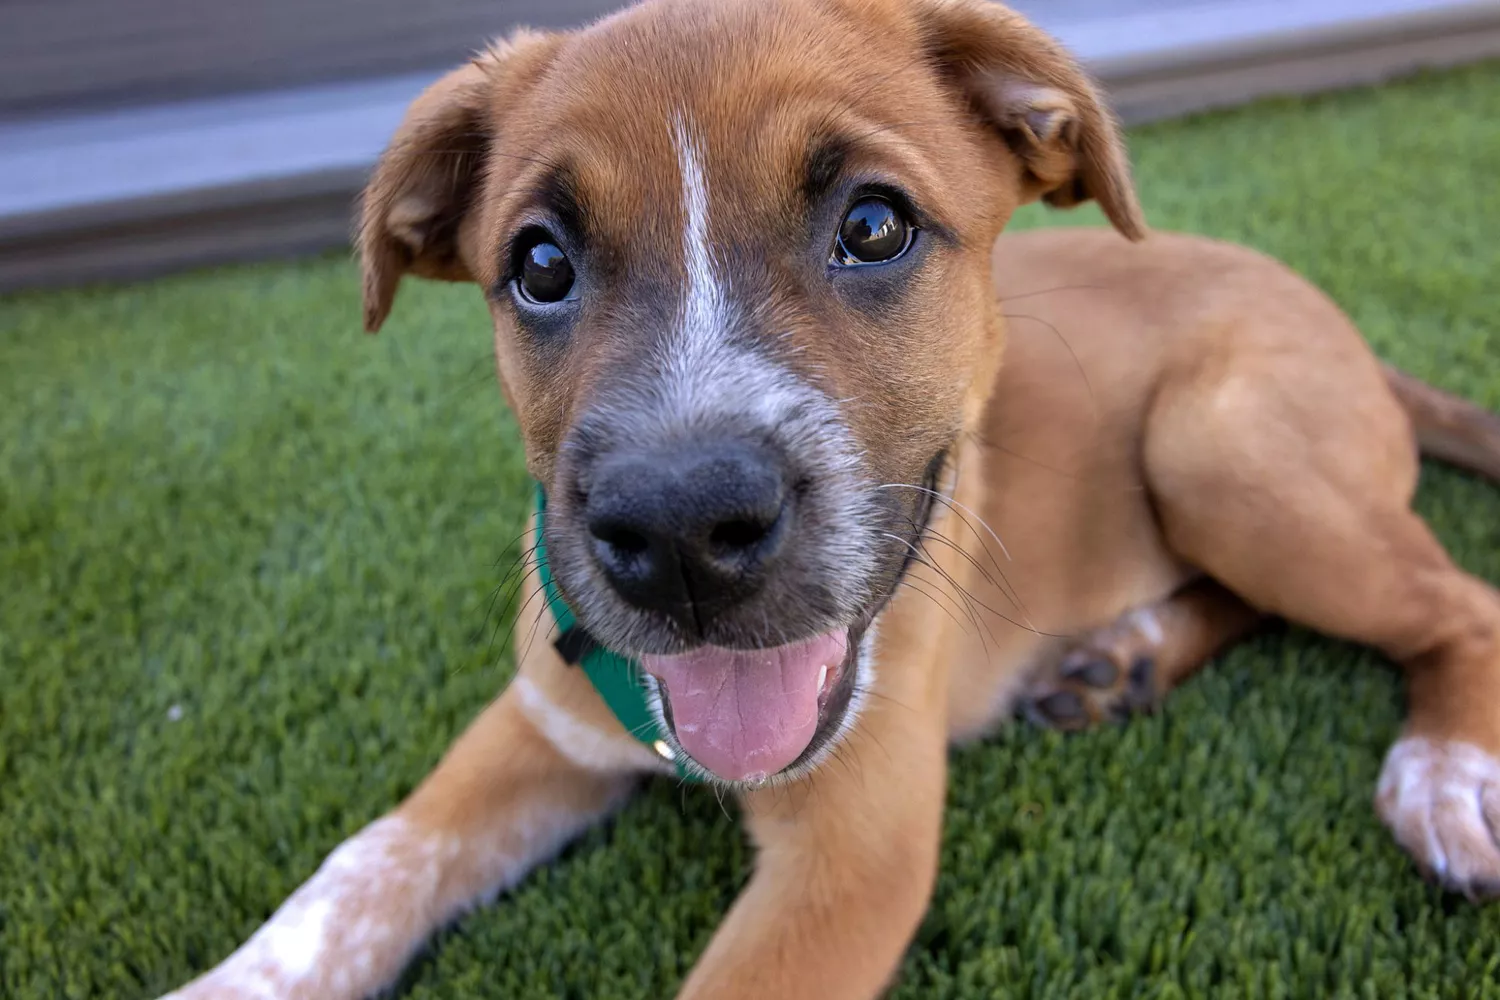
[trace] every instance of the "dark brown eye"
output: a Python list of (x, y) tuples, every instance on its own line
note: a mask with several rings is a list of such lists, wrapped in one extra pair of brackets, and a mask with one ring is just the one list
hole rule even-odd
[(571, 263), (559, 247), (544, 239), (530, 246), (522, 256), (518, 282), (521, 291), (528, 298), (537, 303), (554, 303), (565, 299), (573, 286), (575, 277)]
[(841, 225), (833, 257), (832, 263), (843, 266), (887, 262), (900, 256), (910, 245), (913, 229), (897, 208), (888, 200), (878, 197), (868, 197), (857, 202), (846, 215)]

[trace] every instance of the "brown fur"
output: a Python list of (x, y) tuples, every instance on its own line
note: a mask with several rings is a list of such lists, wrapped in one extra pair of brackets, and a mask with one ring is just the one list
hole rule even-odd
[[(1488, 585), (1459, 571), (1410, 508), (1421, 442), (1437, 456), (1500, 475), (1500, 432), (1493, 417), (1380, 365), (1337, 307), (1282, 266), (1240, 247), (1145, 230), (1117, 129), (1093, 87), (1065, 52), (1015, 13), (977, 0), (654, 0), (573, 35), (521, 35), (440, 81), (414, 105), (368, 187), (361, 233), (367, 326), (380, 327), (405, 272), (493, 287), (530, 187), (560, 166), (579, 193), (601, 261), (669, 285), (682, 279), (678, 167), (662, 124), (687, 105), (704, 132), (714, 218), (736, 220), (735, 236), (796, 341), (797, 372), (829, 386), (880, 477), (913, 484), (927, 455), (953, 441), (948, 504), (939, 508), (920, 563), (879, 622), (879, 689), (840, 751), (848, 767), (824, 768), (789, 786), (740, 793), (759, 853), (755, 873), (678, 994), (685, 998), (870, 998), (886, 986), (925, 909), (935, 878), (949, 742), (990, 732), (1020, 704), (1040, 720), (1071, 728), (1152, 704), (1220, 648), (1276, 615), (1382, 649), (1408, 670), (1411, 737), (1380, 794), (1380, 812), (1421, 866), (1453, 888), (1478, 896), (1500, 888), (1500, 854), (1485, 823), (1499, 817), (1500, 599)], [(514, 880), (564, 838), (618, 803), (631, 778), (661, 763), (625, 735), (581, 674), (541, 641), (524, 646), (516, 680), (397, 812), (404, 861), (346, 892), (328, 866), (268, 926), (294, 926), (311, 901), (391, 928), (379, 961), (364, 961), (348, 934), (328, 938), (309, 970), (274, 968), (274, 933), (185, 988), (182, 997), (247, 997), (253, 968), (286, 997), (356, 998), (389, 983), (402, 956), (465, 903)], [(798, 300), (782, 256), (809, 146), (857, 137), (862, 163), (898, 177), (951, 239), (942, 243), (878, 331), (845, 302)], [(531, 473), (549, 483), (560, 441), (592, 393), (638, 348), (626, 303), (591, 303), (590, 344), (553, 354), (522, 337), (499, 295), (490, 295), (500, 382), (523, 430)], [(1095, 198), (1119, 233), (1070, 229), (996, 238), (1018, 204), (1042, 198), (1062, 207)]]

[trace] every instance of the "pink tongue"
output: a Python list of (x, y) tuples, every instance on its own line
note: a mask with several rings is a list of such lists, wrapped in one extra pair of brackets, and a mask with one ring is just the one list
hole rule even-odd
[(695, 761), (725, 780), (756, 781), (777, 773), (795, 761), (811, 742), (818, 722), (819, 679), (824, 665), (835, 676), (846, 654), (847, 632), (839, 630), (795, 644), (770, 649), (738, 650), (704, 646), (681, 655), (643, 657), (644, 668), (666, 686), (676, 738)]

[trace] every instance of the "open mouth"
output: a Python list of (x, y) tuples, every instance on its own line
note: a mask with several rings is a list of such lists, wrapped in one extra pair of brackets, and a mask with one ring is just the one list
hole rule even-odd
[(743, 650), (704, 646), (682, 654), (643, 657), (643, 668), (656, 679), (663, 717), (679, 745), (695, 762), (722, 780), (755, 784), (810, 761), (838, 729), (848, 712), (857, 681), (863, 624), (854, 628), (834, 630), (800, 642), (770, 648)]
[(835, 740), (850, 713), (859, 682), (867, 632), (899, 587), (916, 555), (931, 518), (939, 473), (946, 458), (946, 450), (935, 456), (926, 471), (925, 490), (915, 512), (912, 541), (883, 599), (853, 626), (842, 627), (791, 644), (755, 649), (735, 649), (705, 645), (683, 653), (642, 656), (642, 666), (654, 680), (664, 723), (680, 751), (719, 780), (754, 784), (813, 765), (821, 751)]

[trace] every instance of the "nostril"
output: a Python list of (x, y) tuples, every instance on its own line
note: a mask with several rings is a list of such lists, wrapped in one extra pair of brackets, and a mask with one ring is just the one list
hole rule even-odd
[(765, 521), (742, 519), (721, 522), (712, 529), (709, 540), (714, 549), (722, 550), (741, 550), (750, 548), (763, 540), (770, 532), (772, 524)]
[(650, 544), (648, 539), (643, 533), (621, 525), (608, 524), (591, 527), (593, 536), (621, 556), (637, 556), (646, 552)]

